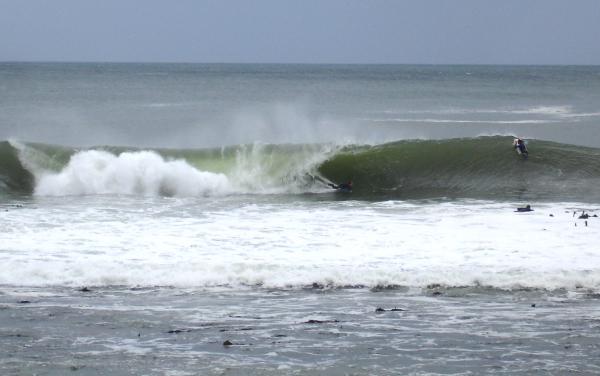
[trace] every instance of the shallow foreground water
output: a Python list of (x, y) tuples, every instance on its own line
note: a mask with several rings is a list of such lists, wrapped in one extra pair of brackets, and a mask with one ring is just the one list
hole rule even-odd
[(431, 286), (423, 290), (313, 289), (295, 290), (251, 288), (247, 289), (105, 288), (77, 290), (60, 288), (3, 288), (0, 297), (0, 346), (3, 350), (0, 369), (4, 375), (44, 374), (49, 375), (79, 374), (146, 375), (252, 375), (275, 374), (323, 375), (466, 374), (598, 374), (600, 370), (600, 295), (583, 291), (579, 292), (524, 290), (509, 293), (481, 288), (445, 288)]
[[(200, 198), (152, 198), (108, 196), (37, 198), (10, 201), (1, 208), (0, 251), (0, 373), (4, 375), (108, 374), (113, 375), (229, 375), (300, 374), (308, 375), (483, 374), (597, 374), (600, 370), (600, 282), (598, 278), (598, 221), (595, 204), (533, 202), (534, 212), (515, 213), (518, 203), (470, 200), (356, 201), (321, 194), (291, 199), (287, 196)], [(578, 219), (584, 209), (590, 217)]]

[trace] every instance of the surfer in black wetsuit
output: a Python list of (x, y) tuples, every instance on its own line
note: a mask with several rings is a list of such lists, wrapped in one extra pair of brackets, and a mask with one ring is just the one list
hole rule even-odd
[(516, 138), (513, 143), (515, 149), (519, 149), (517, 150), (521, 153), (520, 154), (526, 157), (528, 156), (528, 151), (524, 141), (522, 139), (518, 138)]
[(327, 184), (334, 189), (342, 191), (352, 192), (352, 181), (350, 180), (347, 182), (336, 185), (332, 183)]
[(528, 212), (533, 211), (533, 210), (530, 205), (526, 205), (526, 207), (521, 207), (516, 209), (518, 210), (515, 211), (520, 212)]

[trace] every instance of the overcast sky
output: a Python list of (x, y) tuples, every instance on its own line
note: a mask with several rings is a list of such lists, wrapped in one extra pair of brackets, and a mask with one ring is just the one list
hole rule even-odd
[(345, 0), (116, 0), (0, 0), (0, 61), (124, 61), (147, 62), (241, 62), (320, 63), (548, 64), (600, 64), (600, 0)]

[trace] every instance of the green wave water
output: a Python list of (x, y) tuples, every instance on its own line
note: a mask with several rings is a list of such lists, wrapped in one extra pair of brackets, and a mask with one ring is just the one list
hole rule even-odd
[[(404, 199), (419, 198), (464, 197), (488, 199), (527, 199), (600, 201), (600, 149), (536, 140), (529, 140), (530, 157), (525, 161), (512, 150), (512, 137), (502, 136), (473, 138), (437, 140), (410, 140), (374, 145), (353, 145), (342, 147), (318, 144), (300, 145), (243, 145), (210, 149), (160, 149), (152, 150), (167, 160), (183, 160), (200, 171), (223, 174), (243, 189), (243, 193), (284, 193), (328, 192), (327, 183), (352, 180), (354, 188), (351, 197), (382, 199), (389, 198)], [(39, 176), (58, 173), (66, 167), (74, 155), (89, 150), (30, 143), (5, 142), (0, 142), (0, 193), (34, 194)], [(131, 147), (94, 147), (116, 155), (140, 151)], [(275, 187), (291, 189), (271, 190)]]
[(0, 143), (0, 193), (15, 192), (30, 192), (34, 189), (35, 181), (33, 174), (21, 163), (18, 150), (5, 140)]
[(356, 192), (408, 198), (450, 197), (499, 198), (533, 198), (595, 200), (600, 199), (600, 149), (535, 140), (529, 142), (529, 158), (525, 160), (516, 154), (511, 146), (512, 137), (481, 137), (475, 138), (432, 141), (403, 141), (367, 147), (349, 147), (321, 165), (319, 169), (324, 175), (333, 180), (353, 179)]

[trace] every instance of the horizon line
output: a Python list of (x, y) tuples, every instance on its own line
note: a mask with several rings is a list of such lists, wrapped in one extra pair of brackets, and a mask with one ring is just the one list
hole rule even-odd
[(365, 62), (233, 62), (223, 61), (219, 62), (181, 61), (140, 61), (98, 60), (99, 61), (90, 60), (0, 60), (0, 64), (150, 64), (170, 64), (193, 65), (309, 65), (348, 66), (352, 65), (357, 66), (414, 66), (418, 65), (425, 66), (582, 66), (589, 67), (600, 66), (600, 63), (595, 64), (579, 63), (432, 63), (420, 62), (387, 63)]

